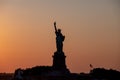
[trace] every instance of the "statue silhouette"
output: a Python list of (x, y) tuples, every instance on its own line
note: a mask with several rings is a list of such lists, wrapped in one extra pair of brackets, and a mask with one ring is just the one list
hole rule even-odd
[(54, 22), (54, 25), (56, 37), (56, 44), (57, 52), (62, 52), (63, 50), (63, 42), (65, 38), (66, 37), (62, 35), (61, 30), (62, 29), (57, 29), (56, 26), (56, 22)]

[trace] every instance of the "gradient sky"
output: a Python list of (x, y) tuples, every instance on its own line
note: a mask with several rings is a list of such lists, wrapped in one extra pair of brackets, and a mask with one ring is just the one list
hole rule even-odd
[(62, 29), (62, 33), (66, 36), (66, 38), (64, 42), (64, 50), (66, 57), (67, 55), (66, 62), (67, 66), (70, 70), (72, 72), (78, 72), (76, 73), (85, 72), (89, 72), (90, 69), (89, 64), (92, 64), (94, 68), (101, 67), (107, 68), (108, 69), (112, 68), (120, 71), (120, 5), (120, 1), (118, 0), (0, 0), (0, 72), (13, 72), (17, 68), (23, 68), (23, 69), (32, 67), (38, 65), (52, 65), (52, 56), (55, 51), (56, 51), (55, 40), (55, 35), (54, 31), (53, 22), (56, 21), (57, 23), (57, 27)]

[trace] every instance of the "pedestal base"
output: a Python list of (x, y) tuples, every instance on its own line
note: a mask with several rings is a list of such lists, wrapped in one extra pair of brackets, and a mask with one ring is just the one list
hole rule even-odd
[(52, 66), (54, 70), (56, 70), (60, 71), (64, 73), (69, 73), (69, 71), (66, 66), (66, 60), (65, 62), (66, 55), (65, 57), (64, 52), (55, 52), (53, 56), (53, 66)]

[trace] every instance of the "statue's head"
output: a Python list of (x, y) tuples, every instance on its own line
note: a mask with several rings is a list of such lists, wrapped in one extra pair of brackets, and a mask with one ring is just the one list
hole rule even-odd
[(61, 32), (61, 29), (58, 29), (58, 32)]

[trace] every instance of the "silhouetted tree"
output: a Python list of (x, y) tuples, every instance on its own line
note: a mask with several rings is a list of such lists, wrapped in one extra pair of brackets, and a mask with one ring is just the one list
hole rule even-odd
[(115, 70), (109, 69), (111, 70), (109, 70), (102, 68), (96, 68), (90, 71), (90, 75), (91, 75), (95, 78), (102, 79), (115, 80), (120, 80), (120, 72)]
[(41, 75), (49, 72), (52, 71), (52, 67), (48, 66), (35, 66), (37, 67), (28, 68), (23, 71), (23, 76), (30, 75)]

